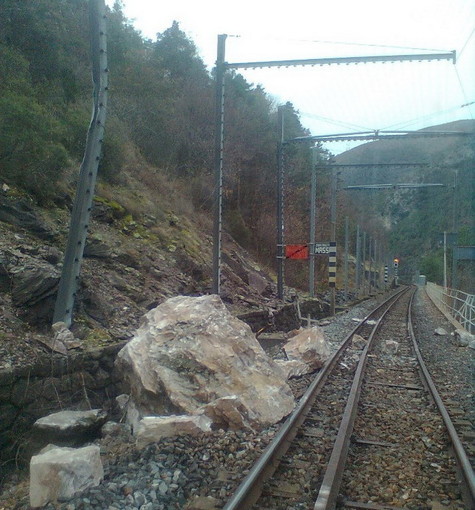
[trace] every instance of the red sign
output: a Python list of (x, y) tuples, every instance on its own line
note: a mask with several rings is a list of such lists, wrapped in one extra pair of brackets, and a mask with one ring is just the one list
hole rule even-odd
[(288, 259), (309, 259), (309, 250), (307, 244), (298, 244), (296, 245), (285, 245), (285, 257)]

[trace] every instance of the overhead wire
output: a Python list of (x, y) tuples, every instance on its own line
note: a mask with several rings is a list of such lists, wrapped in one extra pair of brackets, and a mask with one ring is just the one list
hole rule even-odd
[(475, 27), (470, 34), (462, 47), (462, 48), (457, 54), (457, 59), (459, 60), (461, 57), (471, 38), (475, 32)]
[(259, 39), (269, 41), (276, 41), (288, 43), (305, 43), (326, 44), (350, 46), (354, 46), (371, 47), (393, 49), (415, 50), (420, 51), (443, 52), (448, 50), (437, 48), (428, 48), (408, 46), (393, 45), (369, 43), (365, 43), (346, 41), (336, 41), (330, 40), (308, 39), (292, 38), (272, 36), (274, 37), (266, 36), (256, 36), (253, 34), (240, 34), (230, 36), (228, 37), (255, 39)]
[[(464, 98), (465, 102), (464, 106), (469, 106), (470, 103), (466, 94), (460, 75), (456, 66), (454, 66), (455, 73), (461, 90), (462, 94)], [(472, 120), (473, 120), (473, 116), (469, 108), (468, 110)]]

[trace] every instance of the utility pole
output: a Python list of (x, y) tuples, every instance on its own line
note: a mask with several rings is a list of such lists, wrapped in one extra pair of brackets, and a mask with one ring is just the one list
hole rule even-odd
[(278, 299), (283, 300), (284, 298), (284, 265), (285, 257), (284, 234), (284, 160), (284, 106), (280, 106), (278, 109), (278, 115), (279, 137), (277, 163), (278, 166), (277, 171), (277, 294)]
[(362, 253), (363, 271), (363, 277), (362, 281), (363, 289), (363, 293), (366, 294), (366, 233), (364, 230), (363, 235)]
[[(369, 237), (369, 252), (368, 256), (369, 260), (369, 268), (368, 295), (371, 296), (371, 288), (373, 281), (373, 267), (372, 250), (374, 253), (373, 239), (370, 235)], [(373, 248), (373, 250), (370, 249)]]
[(103, 141), (107, 107), (108, 91), (108, 77), (106, 19), (104, 0), (89, 0), (89, 16), (91, 44), (93, 84), (93, 111), (87, 135), (85, 151), (80, 169), (79, 178), (71, 216), (69, 233), (64, 258), (62, 271), (52, 323), (63, 322), (69, 327), (72, 322), (73, 309), (78, 288), (80, 271), (87, 235)]
[(214, 214), (213, 237), (213, 280), (212, 293), (220, 295), (221, 266), (222, 219), (222, 203), (223, 169), (224, 137), (224, 91), (225, 61), (225, 44), (227, 36), (225, 33), (218, 36), (216, 71), (216, 85), (215, 108), (215, 149), (214, 172)]
[(447, 287), (447, 234), (444, 230), (443, 237), (443, 261), (444, 265), (443, 272), (443, 283), (445, 290)]
[(309, 254), (309, 291), (310, 297), (314, 297), (315, 293), (315, 252), (316, 208), (316, 198), (317, 176), (316, 160), (317, 158), (317, 147), (313, 147), (311, 151), (311, 178), (310, 201), (310, 231)]
[(356, 238), (356, 260), (355, 281), (355, 285), (357, 297), (359, 298), (360, 291), (360, 287), (361, 255), (361, 242), (360, 227), (357, 223)]
[[(331, 183), (331, 242), (336, 243), (336, 208), (337, 196), (336, 198), (337, 190), (337, 173), (335, 168), (332, 168)], [(331, 286), (331, 294), (330, 311), (331, 315), (335, 315), (336, 301), (336, 284)]]
[(344, 259), (344, 283), (345, 303), (348, 299), (348, 269), (349, 247), (349, 219), (347, 215), (345, 218), (345, 236)]

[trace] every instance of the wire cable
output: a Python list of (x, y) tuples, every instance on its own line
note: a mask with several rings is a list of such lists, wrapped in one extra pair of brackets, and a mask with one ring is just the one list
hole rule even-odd
[(461, 50), (458, 52), (457, 57), (458, 61), (460, 59), (471, 38), (475, 32), (475, 28), (474, 28), (468, 37)]

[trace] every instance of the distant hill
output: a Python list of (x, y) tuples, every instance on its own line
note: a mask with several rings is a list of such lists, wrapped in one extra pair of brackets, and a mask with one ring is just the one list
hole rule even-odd
[[(353, 190), (342, 193), (346, 207), (354, 212), (355, 218), (362, 227), (377, 237), (384, 237), (390, 252), (401, 257), (404, 262), (402, 266), (409, 276), (418, 270), (426, 271), (429, 259), (433, 274), (432, 279), (441, 280), (441, 255), (439, 241), (441, 232), (458, 232), (458, 245), (470, 245), (475, 243), (473, 214), (475, 165), (475, 120), (462, 120), (445, 124), (427, 127), (419, 131), (448, 131), (470, 133), (474, 136), (445, 136), (426, 138), (403, 136), (398, 139), (379, 140), (358, 146), (335, 157), (335, 163), (345, 165), (371, 165), (342, 169), (339, 176), (340, 180), (339, 187), (342, 191), (348, 186), (375, 184), (443, 184), (443, 187), (423, 187), (415, 189)], [(464, 282), (456, 282), (460, 286), (473, 287), (473, 277), (466, 276)], [(410, 166), (415, 163), (422, 163), (426, 166)], [(399, 166), (387, 166), (394, 163)]]
[[(439, 165), (444, 164), (453, 165), (461, 162), (473, 153), (474, 137), (462, 137), (455, 135), (426, 138), (420, 138), (408, 136), (403, 136), (399, 139), (378, 140), (358, 146), (335, 157), (335, 162), (339, 164), (420, 163), (426, 163), (430, 165)], [(462, 120), (428, 127), (418, 131), (424, 132), (431, 131), (473, 133), (475, 137), (475, 120)], [(402, 182), (399, 178), (407, 176), (407, 172), (399, 167), (398, 173), (394, 174), (394, 168), (388, 169), (381, 168), (374, 172), (374, 178), (393, 179), (386, 182)], [(363, 182), (356, 182), (361, 175), (359, 171), (353, 170), (345, 174), (345, 181), (348, 185), (361, 184)], [(413, 167), (409, 170), (409, 175), (415, 171)], [(373, 181), (364, 184), (376, 184), (377, 182)]]

